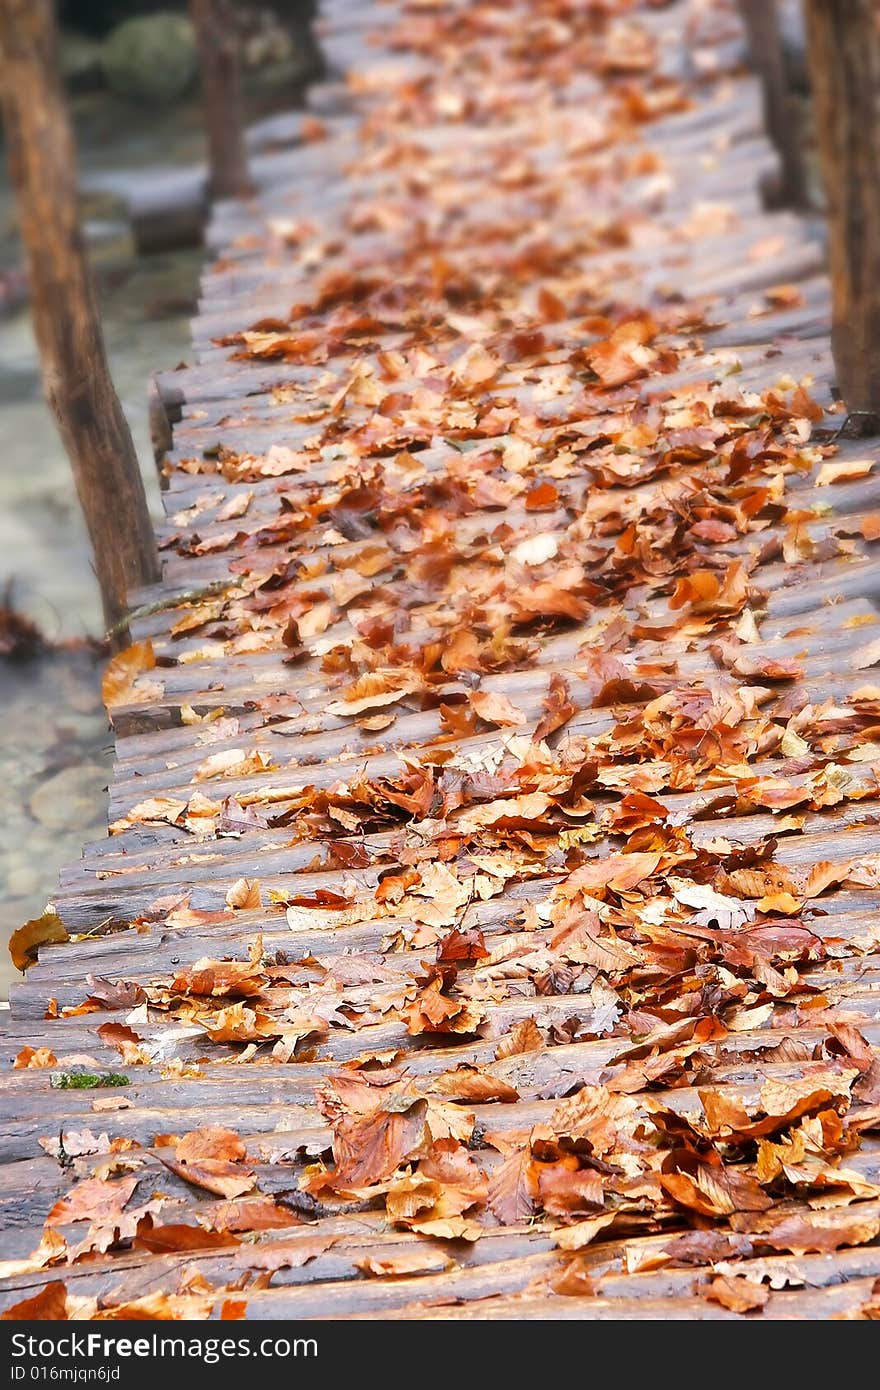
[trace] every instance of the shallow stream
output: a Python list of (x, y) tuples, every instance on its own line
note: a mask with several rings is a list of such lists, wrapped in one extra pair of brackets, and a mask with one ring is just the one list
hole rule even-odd
[[(101, 662), (84, 643), (79, 649), (59, 649), (22, 660), (0, 659), (0, 699), (3, 715), (0, 761), (0, 930), (4, 944), (13, 929), (40, 912), (55, 890), (59, 866), (78, 857), (84, 842), (106, 835), (106, 788), (111, 771), (112, 740), (100, 699)], [(83, 174), (85, 227), (102, 290), (105, 332), (114, 378), (134, 435), (153, 511), (159, 514), (159, 493), (147, 422), (147, 384), (152, 373), (186, 359), (189, 349), (189, 318), (196, 298), (201, 249), (136, 258), (119, 196), (132, 172), (159, 162), (190, 163), (201, 154), (196, 110), (186, 110), (154, 124), (133, 118), (123, 125), (112, 108), (85, 111), (80, 117)], [(36, 350), (27, 305), (0, 319), (0, 592), (18, 610), (33, 619), (50, 642), (97, 636), (102, 629), (100, 601), (91, 566), (90, 551), (67, 460), (42, 397)], [(4, 169), (0, 177), (0, 271), (18, 263), (12, 204)], [(0, 995), (4, 996), (15, 973), (5, 949), (0, 949)]]

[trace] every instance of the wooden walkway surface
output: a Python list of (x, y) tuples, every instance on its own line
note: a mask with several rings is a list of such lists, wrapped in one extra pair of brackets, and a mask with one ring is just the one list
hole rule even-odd
[(64, 872), (54, 906), (73, 940), (45, 948), (16, 989), (3, 1037), (0, 1304), (16, 1316), (536, 1318), (877, 1317), (880, 1268), (880, 931), (880, 722), (877, 444), (838, 436), (822, 253), (802, 219), (763, 210), (758, 180), (774, 168), (732, 3), (556, 0), (325, 0), (321, 34), (330, 62), (349, 76), (319, 88), (298, 149), (278, 156), (257, 200), (217, 208), (192, 365), (165, 376), (160, 396), (174, 428), (165, 466), (164, 584), (104, 683), (118, 742), (106, 838)]

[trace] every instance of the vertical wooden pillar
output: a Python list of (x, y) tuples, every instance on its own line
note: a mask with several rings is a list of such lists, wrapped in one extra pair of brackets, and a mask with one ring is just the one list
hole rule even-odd
[(780, 156), (781, 178), (780, 201), (788, 206), (801, 207), (807, 204), (807, 187), (800, 126), (795, 98), (789, 87), (775, 0), (739, 0), (739, 7), (746, 31), (751, 61), (760, 78), (762, 86), (765, 126)]
[(209, 154), (211, 193), (212, 198), (246, 198), (254, 191), (248, 168), (243, 126), (240, 74), (234, 23), (227, 0), (189, 0), (191, 18), (195, 29)]
[(809, 64), (817, 134), (828, 209), (829, 251), (833, 299), (832, 343), (839, 388), (849, 411), (880, 418), (880, 9), (875, 0), (806, 0)]
[(59, 76), (52, 0), (0, 0), (0, 91), (6, 147), (29, 270), (34, 327), (41, 358), (45, 391), (69, 459), (90, 535), (108, 628), (125, 617), (128, 589), (159, 578), (158, 557), (135, 448), (108, 367), (96, 296), (79, 227), (74, 139)]

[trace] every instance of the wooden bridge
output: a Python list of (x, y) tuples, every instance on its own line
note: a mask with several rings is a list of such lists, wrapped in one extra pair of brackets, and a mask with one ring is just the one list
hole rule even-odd
[(552, 0), (328, 0), (321, 37), (331, 65), (349, 75), (318, 88), (297, 149), (279, 157), (256, 199), (217, 207), (191, 365), (161, 377), (154, 407), (165, 481), (164, 574), (104, 684), (117, 741), (107, 837), (65, 872), (53, 904), (71, 940), (44, 946), (14, 995), (2, 1042), (2, 1306), (17, 1317), (876, 1318), (880, 1267), (880, 934), (880, 682), (877, 445), (849, 436), (833, 394), (823, 250), (802, 218), (765, 211), (759, 184), (775, 168), (733, 5)]

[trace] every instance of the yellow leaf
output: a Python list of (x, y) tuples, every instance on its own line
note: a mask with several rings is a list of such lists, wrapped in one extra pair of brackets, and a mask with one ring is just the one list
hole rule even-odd
[(68, 934), (62, 922), (55, 912), (47, 911), (41, 917), (30, 920), (12, 934), (9, 944), (9, 951), (16, 968), (23, 971), (35, 961), (39, 946), (50, 943), (59, 943), (68, 940)]

